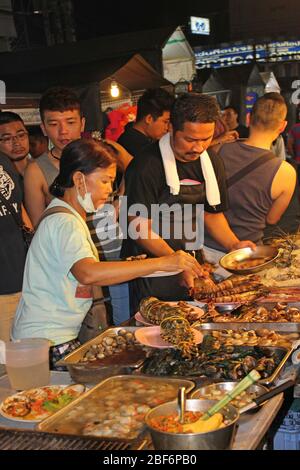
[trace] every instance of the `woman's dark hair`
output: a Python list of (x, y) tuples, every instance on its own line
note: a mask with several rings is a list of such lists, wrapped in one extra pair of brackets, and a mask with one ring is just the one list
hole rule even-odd
[(79, 171), (86, 175), (93, 173), (98, 168), (108, 168), (111, 164), (116, 164), (116, 160), (112, 152), (111, 152), (100, 142), (93, 139), (78, 139), (68, 144), (63, 150), (60, 161), (60, 172), (51, 185), (49, 189), (51, 194), (56, 197), (62, 197), (66, 189), (74, 186), (73, 180), (73, 176), (76, 171)]

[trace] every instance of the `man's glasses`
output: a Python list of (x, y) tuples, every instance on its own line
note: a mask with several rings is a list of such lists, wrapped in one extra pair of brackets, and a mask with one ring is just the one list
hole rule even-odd
[(19, 133), (13, 136), (12, 135), (3, 137), (4, 138), (0, 138), (0, 142), (1, 142), (7, 145), (12, 145), (15, 139), (17, 141), (22, 141), (26, 139), (28, 135), (28, 132), (24, 131), (20, 131)]

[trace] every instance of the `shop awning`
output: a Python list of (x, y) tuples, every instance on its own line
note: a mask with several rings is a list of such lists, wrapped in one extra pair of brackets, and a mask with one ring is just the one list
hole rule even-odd
[(195, 62), (195, 55), (182, 30), (181, 27), (177, 27), (171, 36), (170, 36), (162, 50), (163, 56), (163, 73), (164, 77), (174, 84), (182, 80), (191, 81), (196, 73)]

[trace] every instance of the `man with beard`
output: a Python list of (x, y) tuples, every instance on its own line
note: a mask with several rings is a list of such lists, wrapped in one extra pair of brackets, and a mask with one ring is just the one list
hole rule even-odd
[[(220, 117), (220, 110), (214, 97), (193, 93), (186, 93), (177, 98), (171, 110), (170, 119), (170, 132), (164, 135), (158, 142), (148, 146), (140, 154), (138, 159), (133, 159), (126, 172), (126, 191), (128, 196), (129, 232), (131, 238), (123, 241), (123, 256), (145, 254), (152, 256), (160, 256), (170, 254), (179, 249), (197, 251), (203, 247), (203, 239), (192, 240), (189, 235), (201, 232), (201, 209), (204, 208), (204, 222), (211, 235), (228, 251), (246, 246), (254, 247), (254, 243), (246, 241), (241, 242), (231, 230), (223, 213), (227, 206), (227, 197), (224, 167), (218, 155), (206, 152), (212, 140), (216, 123)], [(131, 300), (132, 311), (136, 310), (141, 299), (148, 296), (154, 296), (164, 300), (179, 300), (188, 298), (188, 289), (194, 286), (194, 279), (188, 271), (183, 273), (163, 278), (139, 279), (132, 281)], [(156, 206), (160, 206), (159, 227), (154, 228), (152, 213)], [(169, 226), (169, 234), (164, 233), (163, 224), (164, 219)], [(194, 228), (187, 234), (187, 223)], [(136, 225), (136, 233), (132, 234), (130, 228)], [(185, 208), (190, 209), (187, 217)], [(136, 210), (138, 204), (140, 209), (138, 214)], [(144, 208), (147, 215), (142, 214)]]
[(21, 117), (16, 113), (8, 111), (0, 112), (0, 151), (4, 154), (11, 160), (20, 176), (19, 175), (22, 192), (23, 194), (23, 179), (26, 167), (28, 166), (29, 142), (28, 133)]

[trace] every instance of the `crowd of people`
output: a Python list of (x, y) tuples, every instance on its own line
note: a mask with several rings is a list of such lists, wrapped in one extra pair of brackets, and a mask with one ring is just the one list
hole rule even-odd
[[(53, 369), (56, 362), (79, 345), (78, 333), (93, 301), (93, 285), (100, 288), (101, 302), (110, 305), (112, 323), (119, 325), (136, 312), (141, 299), (151, 295), (164, 300), (188, 299), (196, 277), (207, 276), (205, 269), (197, 261), (197, 252), (203, 249), (207, 259), (216, 262), (225, 252), (243, 247), (253, 247), (261, 243), (267, 230), (272, 231), (284, 219), (287, 231), (297, 231), (299, 226), (299, 203), (296, 171), (300, 169), (300, 123), (290, 129), (287, 149), (292, 165), (276, 152), (286, 126), (287, 105), (279, 93), (268, 93), (256, 100), (247, 127), (240, 124), (237, 109), (230, 105), (221, 112), (214, 97), (197, 93), (185, 93), (176, 98), (163, 89), (147, 90), (138, 101), (136, 121), (128, 123), (118, 140), (95, 140), (84, 133), (85, 122), (78, 97), (71, 90), (58, 87), (45, 91), (40, 100), (41, 128), (27, 128), (19, 115), (6, 111), (0, 112), (0, 256), (2, 271), (0, 282), (0, 339), (7, 341), (35, 337), (45, 337), (53, 342), (50, 351)], [(22, 225), (36, 231), (27, 253)], [(120, 222), (125, 209), (125, 225)]]

